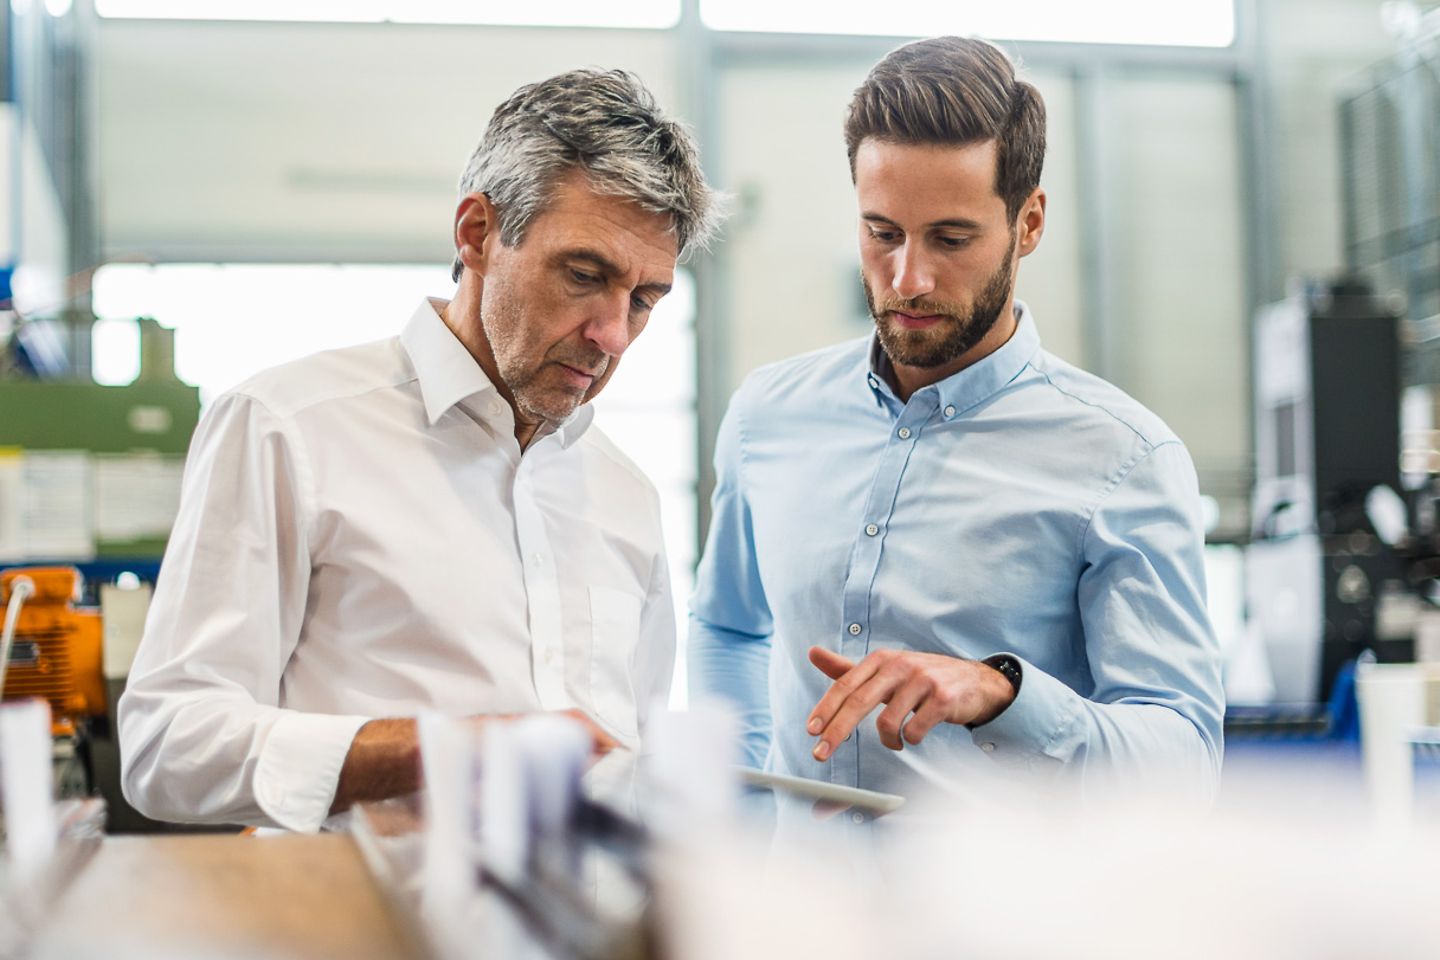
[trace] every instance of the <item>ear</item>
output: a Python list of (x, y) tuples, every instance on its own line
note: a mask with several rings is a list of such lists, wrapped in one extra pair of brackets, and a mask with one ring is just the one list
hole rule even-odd
[(454, 242), (458, 258), (465, 269), (482, 276), (486, 273), (488, 262), (499, 239), (499, 223), (494, 205), (485, 194), (476, 192), (465, 195), (458, 203), (454, 225)]
[(1018, 219), (1018, 237), (1017, 244), (1019, 257), (1028, 256), (1037, 246), (1044, 232), (1046, 204), (1047, 198), (1043, 188), (1037, 187), (1022, 207)]

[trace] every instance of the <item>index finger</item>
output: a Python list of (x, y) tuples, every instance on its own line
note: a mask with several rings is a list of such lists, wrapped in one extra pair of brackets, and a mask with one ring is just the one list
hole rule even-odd
[(852, 667), (832, 683), (830, 687), (812, 711), (807, 722), (807, 732), (813, 735), (817, 735), (826, 728), (849, 696), (875, 673), (878, 667), (877, 661), (871, 657), (867, 657), (858, 664)]
[(854, 661), (824, 647), (816, 645), (811, 647), (808, 651), (808, 657), (811, 663), (833, 680), (838, 679), (846, 672), (854, 667)]

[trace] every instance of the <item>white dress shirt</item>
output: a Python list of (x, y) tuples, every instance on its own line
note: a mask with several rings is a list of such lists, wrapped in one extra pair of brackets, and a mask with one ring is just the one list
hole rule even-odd
[(674, 618), (655, 489), (592, 423), (589, 406), (534, 440), (521, 456), (510, 406), (427, 300), (398, 338), (320, 354), (262, 373), (217, 399), (198, 428), (187, 460), (181, 506), (119, 715), (125, 795), (142, 813), (162, 819), (263, 824), (313, 831), (326, 817), (351, 740), (365, 721), (431, 709), (453, 715), (582, 709), (634, 749), (649, 705), (666, 697), (674, 659)]

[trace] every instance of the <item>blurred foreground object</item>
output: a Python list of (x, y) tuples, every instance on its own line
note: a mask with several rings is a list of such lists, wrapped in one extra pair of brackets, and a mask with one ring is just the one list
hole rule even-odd
[(4, 859), (0, 863), (0, 956), (9, 957), (28, 953), (28, 943), (47, 918), (52, 904), (97, 847), (104, 819), (104, 804), (97, 800), (74, 800), (57, 805), (53, 798), (51, 720), (49, 708), (43, 700), (33, 699), (0, 705), (0, 802), (3, 806)]

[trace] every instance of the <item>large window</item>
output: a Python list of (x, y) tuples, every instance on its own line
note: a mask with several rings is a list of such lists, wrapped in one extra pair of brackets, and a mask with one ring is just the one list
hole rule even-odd
[[(165, 264), (160, 266), (113, 264), (99, 270), (94, 285), (93, 373), (98, 383), (119, 385), (133, 381), (139, 372), (137, 317), (150, 317), (175, 331), (175, 364), (178, 377), (201, 388), (202, 405), (262, 369), (318, 351), (393, 336), (399, 332), (422, 296), (449, 297), (454, 287), (448, 266)], [(645, 471), (659, 490), (678, 616), (683, 617), (696, 566), (696, 453), (694, 291), (689, 273), (679, 270), (674, 289), (657, 307), (644, 334), (625, 355), (622, 367), (596, 402), (596, 423)], [(675, 697), (684, 702), (683, 644), (677, 666)]]

